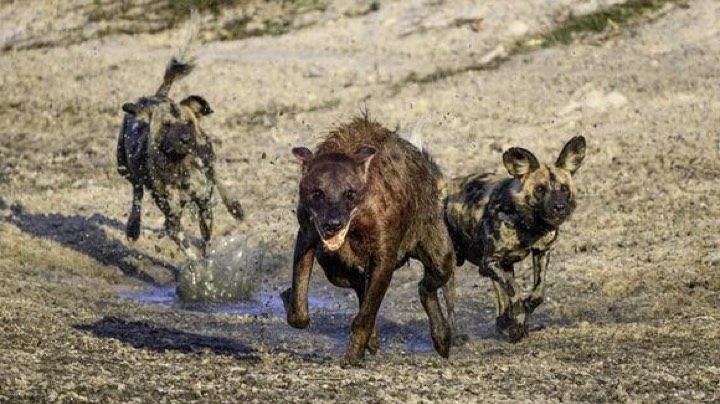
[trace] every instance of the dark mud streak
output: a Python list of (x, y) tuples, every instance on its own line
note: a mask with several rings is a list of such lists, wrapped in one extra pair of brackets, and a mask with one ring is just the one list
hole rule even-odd
[(260, 362), (260, 358), (255, 354), (255, 350), (245, 344), (234, 339), (196, 334), (156, 325), (142, 321), (132, 321), (111, 316), (107, 316), (93, 324), (78, 324), (73, 327), (78, 330), (93, 333), (96, 337), (115, 339), (128, 344), (137, 349), (146, 349), (161, 353), (172, 350), (184, 353), (198, 353), (207, 350), (219, 355), (233, 356), (235, 359), (256, 362)]
[(100, 226), (109, 226), (120, 230), (124, 229), (124, 224), (115, 219), (109, 218), (100, 214), (94, 214), (89, 217), (77, 215), (67, 216), (55, 213), (45, 214), (33, 214), (25, 212), (22, 206), (15, 204), (10, 207), (13, 213), (10, 217), (0, 219), (33, 236), (55, 241), (66, 247), (87, 255), (104, 265), (117, 267), (127, 276), (140, 280), (154, 286), (160, 286), (159, 282), (136, 265), (126, 261), (126, 258), (131, 257), (149, 261), (153, 265), (164, 268), (176, 275), (178, 270), (169, 263), (157, 259), (127, 247), (118, 240), (110, 238)]

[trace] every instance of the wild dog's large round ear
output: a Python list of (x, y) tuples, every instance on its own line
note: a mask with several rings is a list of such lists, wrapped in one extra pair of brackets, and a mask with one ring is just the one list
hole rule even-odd
[(567, 170), (573, 175), (581, 165), (585, 157), (586, 151), (586, 139), (582, 136), (576, 136), (566, 143), (555, 163), (556, 167)]
[(314, 156), (312, 151), (305, 147), (296, 147), (292, 149), (292, 154), (304, 165), (309, 164), (312, 160)]
[(126, 103), (122, 105), (122, 110), (127, 113), (132, 115), (136, 115), (139, 111), (139, 108), (137, 104), (133, 103)]
[(367, 176), (370, 164), (377, 151), (377, 149), (371, 146), (361, 146), (354, 152), (353, 159), (358, 165), (363, 167), (365, 179), (367, 179)]
[(528, 150), (523, 148), (514, 147), (507, 150), (503, 155), (503, 162), (510, 175), (519, 178), (539, 168), (539, 163), (536, 157)]
[(189, 108), (190, 108), (197, 117), (206, 116), (212, 114), (214, 111), (210, 106), (208, 102), (203, 97), (196, 95), (190, 95), (181, 101), (180, 104)]

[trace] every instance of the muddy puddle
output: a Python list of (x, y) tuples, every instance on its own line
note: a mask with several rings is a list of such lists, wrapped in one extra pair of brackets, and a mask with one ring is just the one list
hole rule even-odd
[[(264, 288), (254, 293), (250, 298), (233, 302), (219, 303), (207, 303), (185, 302), (179, 298), (176, 285), (169, 285), (154, 287), (138, 292), (121, 292), (120, 297), (140, 303), (201, 312), (280, 317), (284, 318), (285, 310), (279, 295), (280, 289)], [(351, 314), (347, 305), (337, 301), (332, 296), (309, 296), (310, 311), (319, 311), (340, 315)]]

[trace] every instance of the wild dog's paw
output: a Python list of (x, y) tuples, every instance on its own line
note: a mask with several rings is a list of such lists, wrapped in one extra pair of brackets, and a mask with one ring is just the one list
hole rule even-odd
[(450, 350), (452, 343), (452, 336), (449, 327), (445, 326), (446, 327), (437, 327), (437, 329), (433, 328), (431, 331), (431, 335), (433, 342), (434, 347), (436, 351), (441, 357), (445, 358), (449, 358)]
[(128, 240), (133, 241), (137, 241), (140, 235), (141, 229), (141, 224), (140, 220), (135, 220), (132, 217), (128, 222), (126, 226), (126, 236)]
[(525, 324), (507, 315), (502, 315), (496, 319), (496, 331), (508, 340), (508, 342), (515, 343), (519, 341), (528, 335), (527, 328)]
[(514, 322), (507, 330), (507, 337), (508, 341), (512, 343), (516, 343), (528, 336), (527, 328), (525, 324)]
[(523, 301), (523, 306), (526, 313), (531, 313), (544, 302), (544, 298), (542, 297), (535, 297), (531, 296), (529, 297)]
[(376, 328), (371, 335), (368, 341), (366, 348), (367, 352), (371, 354), (372, 355), (376, 355), (379, 349), (380, 344), (380, 340)]

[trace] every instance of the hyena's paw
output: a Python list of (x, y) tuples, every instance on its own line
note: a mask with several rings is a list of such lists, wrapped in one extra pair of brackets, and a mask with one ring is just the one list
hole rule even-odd
[(293, 307), (291, 301), (293, 292), (291, 287), (280, 293), (280, 296), (287, 315), (287, 320), (288, 324), (295, 328), (303, 329), (308, 327), (310, 322), (309, 316), (305, 313), (302, 313), (297, 310), (293, 310)]
[(457, 347), (462, 346), (469, 342), (470, 339), (468, 334), (463, 332), (463, 333), (458, 332), (458, 333), (452, 335), (452, 346), (453, 346)]
[(364, 354), (365, 348), (358, 344), (353, 341), (351, 336), (351, 340), (347, 350), (344, 355), (342, 366), (346, 368), (349, 367), (357, 367), (361, 366), (364, 362)]

